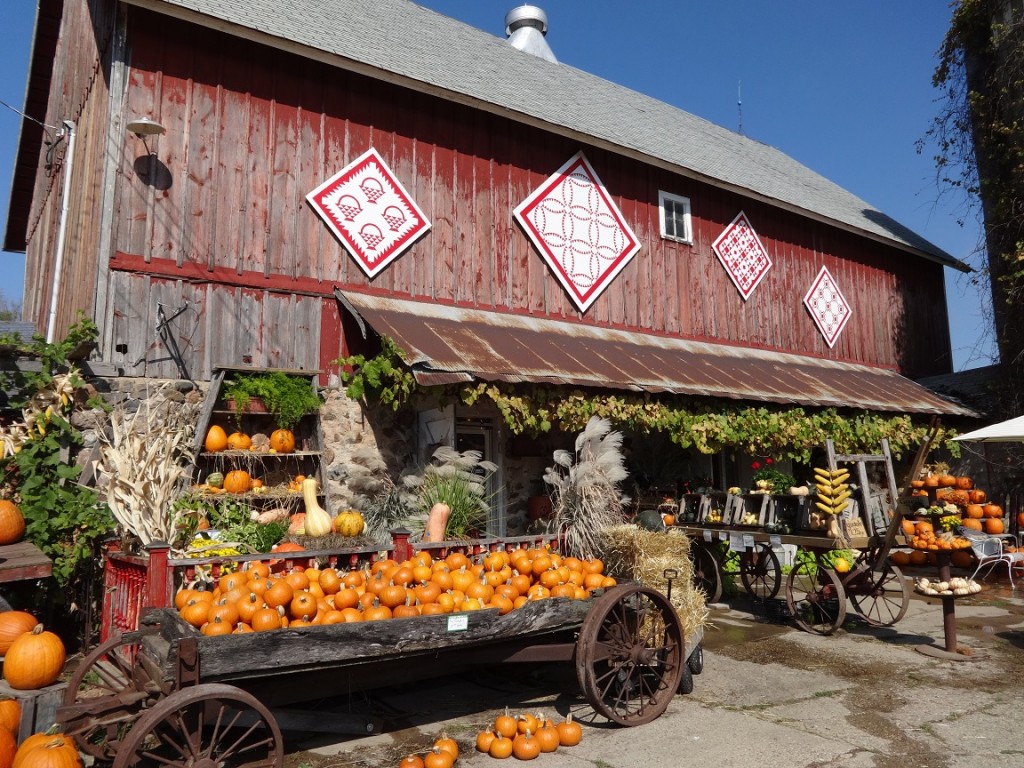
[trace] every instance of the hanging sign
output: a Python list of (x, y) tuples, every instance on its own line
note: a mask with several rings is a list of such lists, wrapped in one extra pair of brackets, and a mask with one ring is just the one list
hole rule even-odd
[(811, 286), (804, 298), (804, 303), (829, 347), (833, 347), (851, 316), (851, 309), (830, 272), (823, 266)]
[(748, 299), (751, 294), (773, 265), (771, 258), (742, 210), (712, 244), (713, 249), (743, 299)]
[(528, 197), (514, 211), (514, 215), (547, 264), (579, 310), (584, 313), (640, 249), (640, 244), (585, 156), (580, 152), (571, 158)]
[(430, 228), (430, 223), (378, 153), (372, 148), (307, 195), (307, 200), (369, 278), (374, 277), (409, 247), (420, 236)]

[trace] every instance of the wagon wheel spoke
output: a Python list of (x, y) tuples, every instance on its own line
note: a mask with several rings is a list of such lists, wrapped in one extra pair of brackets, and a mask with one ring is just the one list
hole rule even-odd
[(775, 553), (769, 544), (763, 542), (757, 544), (752, 551), (745, 551), (740, 554), (740, 575), (742, 584), (750, 596), (756, 599), (765, 600), (772, 599), (778, 594), (782, 581), (781, 565)]
[(887, 562), (880, 571), (868, 570), (846, 589), (857, 614), (869, 625), (879, 627), (891, 626), (903, 618), (909, 606), (910, 596), (910, 587), (899, 568)]
[(719, 565), (714, 555), (708, 547), (692, 543), (690, 553), (692, 572), (692, 582), (694, 586), (705, 594), (707, 602), (716, 602), (721, 598), (722, 590), (722, 580)]
[(233, 686), (221, 684), (201, 684), (178, 691), (159, 702), (139, 719), (122, 743), (112, 768), (141, 768), (160, 765), (170, 768), (191, 768), (198, 766), (224, 768), (281, 768), (284, 759), (281, 733), (271, 713), (253, 696)]
[(675, 610), (664, 596), (654, 590), (634, 585), (613, 588), (597, 599), (588, 612), (577, 641), (576, 666), (581, 689), (597, 712), (622, 725), (636, 725), (652, 721), (664, 711), (675, 692), (683, 663), (682, 629)]
[(64, 705), (58, 709), (57, 719), (67, 735), (73, 737), (80, 751), (104, 762), (112, 761), (124, 736), (139, 714), (173, 689), (173, 684), (163, 678), (158, 665), (147, 656), (141, 642), (146, 633), (130, 633), (102, 643), (82, 660), (70, 678), (65, 694)]
[(800, 561), (791, 571), (787, 584), (787, 603), (794, 622), (801, 628), (808, 632), (824, 635), (832, 634), (845, 621), (845, 591), (834, 571), (823, 567), (817, 559), (813, 560), (808, 559)]

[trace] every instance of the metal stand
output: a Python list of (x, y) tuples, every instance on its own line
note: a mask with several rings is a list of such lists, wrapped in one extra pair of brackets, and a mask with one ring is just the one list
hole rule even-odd
[[(980, 655), (967, 649), (960, 649), (958, 645), (955, 611), (956, 596), (940, 596), (942, 606), (943, 618), (944, 647), (941, 649), (934, 645), (923, 644), (916, 647), (917, 651), (925, 655), (941, 659), (953, 661), (974, 661), (980, 659)], [(947, 582), (951, 579), (950, 562), (950, 553), (946, 551), (938, 551), (936, 555), (939, 580)]]

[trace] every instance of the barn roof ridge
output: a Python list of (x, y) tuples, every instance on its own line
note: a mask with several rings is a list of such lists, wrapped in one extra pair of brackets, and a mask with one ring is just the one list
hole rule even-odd
[(966, 272), (970, 267), (883, 212), (773, 146), (735, 132), (672, 105), (564, 63), (553, 63), (514, 49), (501, 38), (407, 0), (318, 0), (314, 9), (310, 3), (288, 5), (276, 0), (125, 0), (130, 4), (146, 8), (288, 48), (299, 48), (346, 60), (364, 73), (394, 78), (477, 104), (520, 121), (552, 128), (608, 148), (840, 227)]

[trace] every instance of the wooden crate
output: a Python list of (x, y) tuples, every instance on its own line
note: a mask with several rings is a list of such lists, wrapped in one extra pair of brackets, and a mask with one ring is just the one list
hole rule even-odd
[(17, 739), (19, 744), (31, 734), (44, 731), (54, 724), (56, 711), (64, 699), (67, 683), (59, 682), (38, 690), (17, 690), (10, 687), (6, 681), (0, 679), (0, 698), (12, 698), (18, 701), (21, 707), (21, 719)]

